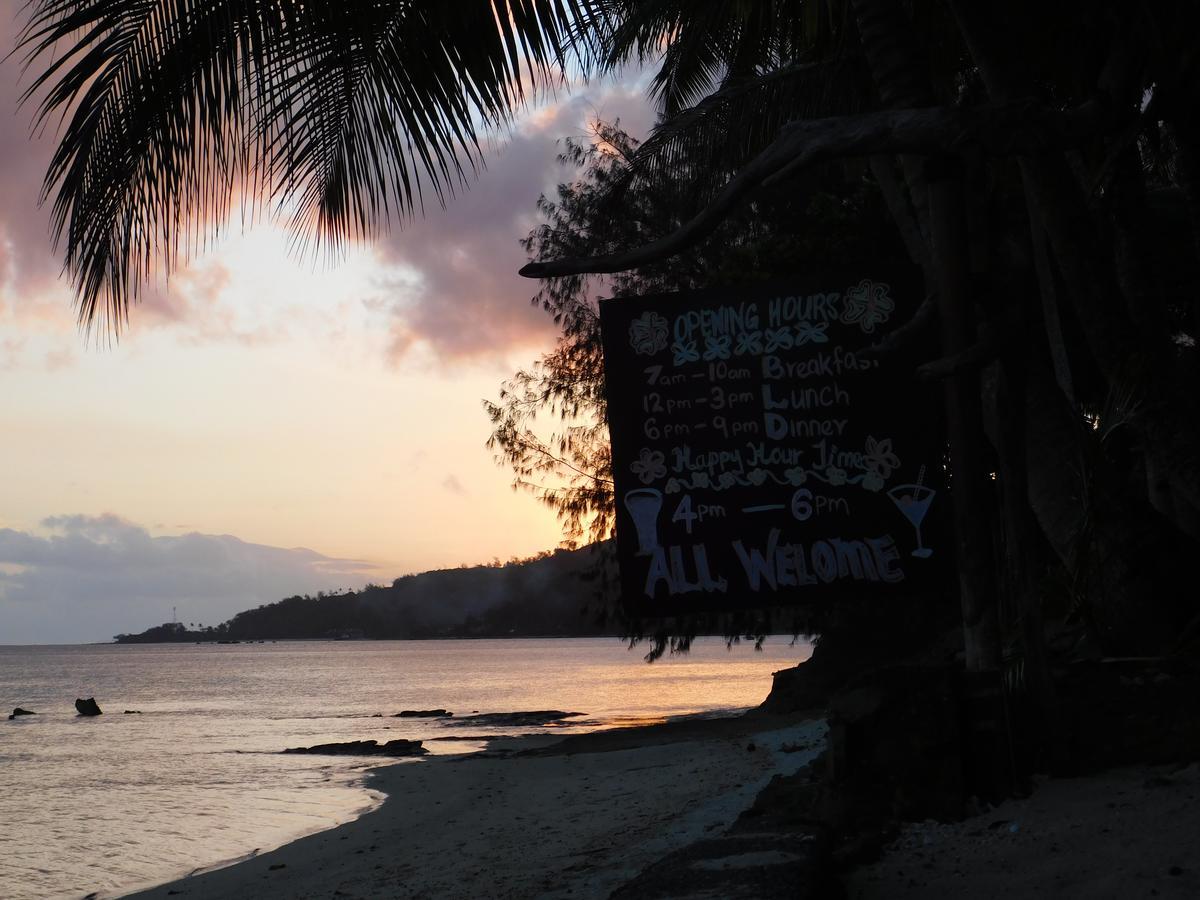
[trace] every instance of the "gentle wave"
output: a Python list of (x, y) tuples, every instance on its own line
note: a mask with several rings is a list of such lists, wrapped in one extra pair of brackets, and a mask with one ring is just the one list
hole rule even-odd
[[(425, 739), (433, 755), (471, 749), (487, 738), (516, 733), (564, 733), (655, 721), (686, 714), (729, 711), (759, 703), (770, 687), (770, 672), (807, 657), (807, 647), (793, 647), (784, 638), (761, 653), (725, 649), (723, 642), (698, 642), (691, 655), (647, 665), (615, 640), (376, 642), (302, 642), (259, 645), (169, 645), (0, 648), (0, 709), (20, 705), (40, 714), (0, 723), (0, 894), (5, 900), (115, 894), (218, 866), (353, 819), (380, 801), (364, 784), (369, 769), (398, 761), (280, 754), (287, 747), (360, 740)], [(545, 726), (474, 727), (464, 718), (395, 718), (381, 710), (438, 709), (466, 711), (577, 710), (587, 714)], [(105, 714), (92, 720), (74, 715), (73, 698), (95, 696)]]

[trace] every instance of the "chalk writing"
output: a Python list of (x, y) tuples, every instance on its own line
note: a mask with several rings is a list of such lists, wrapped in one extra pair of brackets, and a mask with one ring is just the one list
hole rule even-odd
[(924, 583), (935, 574), (937, 529), (930, 526), (941, 487), (942, 448), (937, 397), (907, 370), (866, 352), (902, 307), (911, 315), (919, 296), (898, 277), (828, 275), (800, 289), (753, 288), (602, 301), (601, 312), (615, 481), (621, 502), (617, 519), (623, 595), (643, 613), (668, 613), (701, 608), (733, 608), (896, 590)]

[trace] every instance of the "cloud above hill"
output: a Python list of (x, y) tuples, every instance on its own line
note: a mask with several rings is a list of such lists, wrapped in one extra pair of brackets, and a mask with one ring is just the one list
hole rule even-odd
[[(535, 205), (539, 195), (574, 174), (556, 162), (564, 136), (585, 137), (592, 121), (619, 119), (632, 133), (643, 134), (653, 117), (635, 71), (619, 79), (583, 85), (521, 115), (510, 133), (493, 137), (478, 178), (449, 200), (446, 210), (432, 204), (412, 222), (398, 224), (376, 244), (379, 266), (375, 295), (361, 299), (384, 313), (382, 350), (391, 362), (399, 362), (420, 346), (440, 358), (504, 358), (506, 351), (545, 343), (554, 332), (548, 317), (529, 303), (538, 285), (515, 274), (526, 259), (519, 242), (537, 222)], [(0, 118), (8, 116), (8, 127), (0, 129), (0, 327), (8, 333), (9, 345), (0, 346), (0, 367), (62, 367), (79, 339), (74, 333), (69, 287), (61, 277), (61, 254), (51, 250), (48, 209), (37, 207), (41, 184), (57, 140), (53, 129), (30, 136), (31, 106), (18, 111), (17, 100), (32, 75), (21, 73), (19, 56), (6, 58), (0, 52)], [(229, 300), (240, 291), (226, 276), (219, 241), (205, 263), (179, 269), (167, 285), (147, 284), (140, 306), (132, 312), (132, 332), (153, 331), (173, 335), (184, 345), (274, 343), (301, 326), (294, 308), (270, 311), (265, 322)], [(19, 26), (17, 16), (0, 16), (0, 46), (12, 47)], [(379, 315), (360, 311), (356, 329), (374, 334)], [(313, 261), (279, 258), (277, 265), (300, 268)], [(319, 329), (324, 321), (312, 315), (309, 328)], [(227, 226), (235, 230), (241, 226), (236, 214)], [(28, 339), (37, 333), (43, 340), (35, 347)], [(53, 339), (53, 356), (41, 345)]]
[(39, 533), (0, 528), (0, 643), (40, 643), (104, 641), (121, 632), (136, 632), (171, 619), (171, 607), (177, 607), (180, 621), (216, 624), (237, 612), (296, 594), (361, 585), (375, 572), (367, 561), (333, 558), (305, 548), (282, 548), (246, 542), (235, 536), (194, 533), (155, 537), (145, 528), (114, 515), (71, 515), (46, 518)]
[(640, 137), (649, 129), (652, 113), (642, 90), (633, 79), (594, 86), (526, 118), (486, 159), (486, 168), (475, 183), (449, 202), (446, 209), (429, 210), (423, 218), (393, 232), (380, 246), (382, 259), (419, 273), (419, 280), (391, 291), (389, 355), (396, 361), (422, 341), (444, 357), (476, 356), (542, 339), (554, 333), (549, 317), (529, 302), (540, 286), (516, 273), (528, 260), (520, 242), (539, 221), (535, 205), (540, 194), (552, 195), (558, 183), (574, 179), (579, 173), (557, 162), (564, 138), (588, 139), (590, 126), (598, 119), (608, 122), (619, 119), (623, 128)]

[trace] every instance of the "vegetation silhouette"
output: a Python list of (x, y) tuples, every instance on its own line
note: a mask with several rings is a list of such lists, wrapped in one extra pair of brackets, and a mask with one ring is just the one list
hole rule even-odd
[(617, 631), (582, 615), (579, 598), (594, 589), (597, 549), (585, 548), (575, 551), (561, 550), (509, 562), (434, 571), (397, 578), (390, 586), (368, 585), (361, 589), (293, 596), (236, 614), (229, 621), (197, 630), (178, 622), (166, 623), (139, 633), (115, 635), (117, 643), (160, 643), (283, 640), (565, 637), (612, 635)]
[[(1155, 655), (1196, 646), (1200, 628), (1190, 563), (1200, 541), (1200, 289), (1200, 126), (1193, 47), (1200, 11), (1188, 4), (1085, 2), (997, 7), (960, 0), (773, 0), (764, 3), (514, 0), (510, 2), (329, 4), (184, 1), (167, 7), (124, 0), (34, 0), (22, 42), (36, 75), (27, 95), (43, 124), (62, 114), (67, 122), (45, 184), (84, 324), (102, 321), (115, 333), (154, 266), (167, 269), (221, 225), (235, 195), (284, 208), (309, 246), (329, 252), (460, 188), (481, 162), (479, 138), (569, 71), (609, 74), (632, 60), (650, 66), (662, 121), (641, 147), (615, 147), (610, 171), (594, 167), (577, 192), (544, 206), (550, 231), (532, 237), (530, 276), (553, 279), (636, 272), (630, 279), (720, 282), (718, 252), (744, 246), (751, 276), (766, 270), (746, 229), (772, 232), (771, 203), (787, 199), (807, 236), (828, 221), (806, 205), (804, 193), (839, 171), (856, 172), (869, 203), (851, 219), (868, 228), (881, 202), (893, 229), (892, 243), (846, 243), (874, 253), (898, 240), (925, 276), (929, 300), (879, 353), (928, 350), (922, 372), (946, 394), (965, 667), (1034, 686), (1053, 723), (1052, 655)], [(538, 488), (562, 511), (570, 538), (611, 521), (598, 412), (589, 291), (551, 281), (539, 300), (567, 326), (560, 356), (511, 381), (493, 414), (495, 449), (526, 480), (574, 465), (579, 480)], [(519, 410), (540, 404), (582, 422), (537, 446)], [(713, 261), (678, 278), (668, 271), (703, 250), (708, 239)], [(576, 229), (573, 220), (636, 225), (603, 232)]]
[[(615, 205), (664, 184), (694, 199), (675, 226), (642, 232), (616, 250), (602, 233), (584, 251), (548, 252), (522, 273), (550, 279), (640, 271), (684, 258), (739, 214), (759, 215), (763, 203), (855, 161), (865, 167), (912, 262), (924, 270), (930, 300), (880, 353), (902, 352), (921, 339), (941, 341), (921, 371), (946, 391), (966, 659), (970, 669), (1005, 669), (1048, 690), (1046, 623), (1055, 642), (1085, 654), (1148, 655), (1170, 652), (1200, 629), (1195, 601), (1173, 586), (1191, 581), (1189, 563), (1200, 535), (1197, 307), (1196, 76), (1183, 35), (1194, 33), (1197, 12), (1176, 5), (1058, 4), (1030, 29), (1025, 19), (975, 4), (855, 0), (839, 3), (736, 5), (634, 4), (606, 50), (607, 66), (632, 56), (658, 61), (662, 121), (611, 182), (603, 201)], [(836, 76), (848, 65), (861, 79)]]

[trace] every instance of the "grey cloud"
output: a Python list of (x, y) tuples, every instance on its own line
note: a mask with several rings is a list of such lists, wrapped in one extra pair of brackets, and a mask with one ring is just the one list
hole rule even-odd
[(170, 619), (171, 606), (178, 607), (180, 621), (215, 624), (238, 612), (297, 593), (357, 585), (367, 580), (374, 567), (366, 561), (332, 558), (304, 548), (287, 549), (246, 542), (234, 536), (193, 533), (176, 536), (152, 536), (145, 528), (114, 515), (94, 516), (71, 515), (48, 518), (42, 524), (48, 535), (0, 528), (0, 643), (28, 643), (102, 641), (117, 633), (138, 631)]
[[(62, 262), (51, 241), (49, 206), (39, 207), (40, 189), (58, 138), (52, 127), (31, 135), (34, 101), (22, 109), (17, 106), (20, 94), (32, 79), (31, 73), (21, 74), (21, 54), (7, 55), (14, 44), (21, 22), (12, 10), (6, 8), (0, 15), (0, 124), (0, 215), (0, 328), (18, 327), (27, 332), (53, 333), (61, 345), (44, 358), (44, 366), (52, 371), (68, 363), (68, 350), (82, 345), (82, 339), (74, 332), (69, 287), (62, 275)], [(249, 329), (239, 324), (234, 310), (220, 300), (229, 275), (219, 264), (198, 269), (181, 268), (173, 274), (168, 284), (153, 282), (145, 284), (131, 322), (135, 328), (172, 330), (187, 345), (223, 342), (257, 345), (278, 339), (283, 324)], [(0, 367), (15, 368), (33, 362), (10, 353), (6, 360), (0, 351)]]
[[(502, 356), (509, 349), (543, 342), (554, 332), (547, 316), (529, 303), (538, 286), (515, 273), (526, 260), (519, 242), (536, 222), (535, 199), (570, 174), (555, 161), (563, 136), (583, 136), (594, 118), (618, 119), (636, 135), (649, 129), (652, 113), (634, 72), (619, 81), (591, 86), (527, 118), (489, 157), (479, 179), (450, 200), (445, 211), (431, 206), (422, 217), (380, 240), (380, 260), (420, 273), (418, 281), (402, 275), (380, 283), (377, 296), (364, 298), (368, 316), (383, 315), (388, 358), (401, 361), (415, 346), (425, 345), (440, 357)], [(39, 188), (56, 140), (52, 132), (29, 139), (30, 110), (16, 110), (21, 78), (19, 57), (4, 58), (0, 50), (0, 117), (8, 115), (9, 127), (0, 129), (0, 322), (17, 320), (30, 330), (68, 329), (71, 319), (65, 282), (55, 289), (61, 266), (49, 240), (47, 210), (37, 208)], [(285, 338), (288, 323), (274, 322), (249, 329), (222, 299), (226, 274), (219, 265), (204, 271), (177, 270), (165, 290), (160, 284), (148, 284), (132, 320), (135, 328), (170, 330), (185, 344), (227, 343), (260, 344)], [(0, 16), (0, 47), (11, 47), (17, 30), (17, 18)], [(28, 361), (9, 353), (8, 365), (25, 365)], [(61, 354), (45, 364), (51, 368), (66, 360)]]
[(385, 260), (418, 270), (421, 281), (385, 286), (391, 313), (389, 356), (398, 361), (422, 341), (442, 356), (462, 357), (501, 352), (509, 348), (542, 340), (554, 332), (547, 315), (529, 303), (538, 285), (516, 274), (527, 258), (519, 242), (537, 222), (535, 203), (541, 193), (552, 193), (558, 183), (575, 174), (556, 162), (564, 136), (586, 136), (589, 124), (598, 117), (608, 121), (617, 118), (635, 135), (648, 130), (652, 114), (642, 92), (629, 81), (591, 90), (562, 103), (526, 124), (491, 157), (476, 183), (450, 201), (445, 210), (429, 210), (424, 218), (389, 236), (380, 248)]
[(30, 135), (31, 109), (18, 110), (18, 101), (22, 88), (20, 55), (7, 56), (17, 38), (18, 22), (12, 8), (6, 8), (0, 19), (0, 121), (7, 120), (7, 126), (0, 129), (0, 189), (0, 288), (7, 286), (17, 296), (35, 293), (53, 283), (57, 277), (60, 267), (53, 254), (49, 237), (49, 218), (47, 212), (37, 207), (42, 180), (53, 151), (54, 134)]

